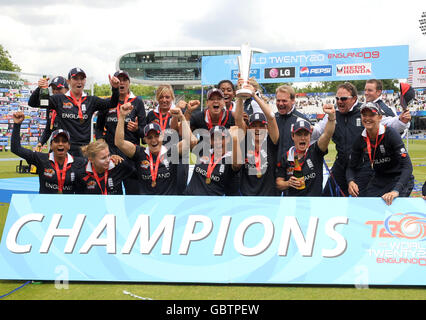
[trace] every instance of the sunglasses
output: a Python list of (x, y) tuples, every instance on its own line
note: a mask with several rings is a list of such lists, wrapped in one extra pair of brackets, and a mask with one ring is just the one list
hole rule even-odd
[(343, 102), (347, 101), (348, 99), (352, 98), (352, 96), (346, 97), (337, 97), (336, 95), (336, 101), (340, 101), (339, 100)]

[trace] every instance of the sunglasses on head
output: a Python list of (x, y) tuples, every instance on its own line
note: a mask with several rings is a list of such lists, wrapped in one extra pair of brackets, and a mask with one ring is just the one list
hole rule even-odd
[(344, 102), (349, 99), (352, 98), (351, 96), (347, 97), (337, 97), (336, 95), (336, 101), (340, 101), (339, 100), (343, 102)]

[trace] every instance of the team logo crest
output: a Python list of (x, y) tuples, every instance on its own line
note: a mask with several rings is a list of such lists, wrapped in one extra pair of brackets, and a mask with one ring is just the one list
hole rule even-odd
[(55, 172), (53, 169), (49, 168), (47, 169), (45, 169), (44, 172), (44, 176), (51, 178), (54, 176)]

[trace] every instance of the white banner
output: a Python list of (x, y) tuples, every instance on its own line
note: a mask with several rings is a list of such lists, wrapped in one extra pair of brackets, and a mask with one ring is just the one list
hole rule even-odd
[(409, 64), (409, 74), (408, 83), (414, 88), (426, 88), (426, 60), (420, 60), (416, 61), (410, 61)]

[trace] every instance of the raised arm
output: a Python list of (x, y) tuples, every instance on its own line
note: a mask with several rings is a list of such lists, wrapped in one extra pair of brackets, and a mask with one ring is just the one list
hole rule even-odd
[(184, 115), (186, 120), (189, 121), (190, 121), (192, 113), (199, 108), (200, 104), (201, 104), (199, 100), (190, 100), (186, 105), (185, 113)]
[(117, 147), (129, 158), (133, 158), (134, 155), (136, 151), (136, 146), (132, 143), (131, 142), (124, 139), (124, 137), (125, 117), (130, 113), (133, 108), (133, 107), (130, 102), (129, 103), (123, 104), (120, 108), (120, 116), (119, 116), (117, 125), (116, 129), (114, 142)]
[(327, 114), (327, 122), (325, 126), (324, 131), (318, 140), (318, 147), (319, 147), (321, 151), (325, 152), (328, 148), (329, 143), (334, 133), (336, 121), (336, 116), (335, 111), (336, 113), (334, 106), (331, 104), (324, 104), (323, 109), (324, 113)]
[(268, 133), (270, 138), (274, 144), (277, 144), (279, 139), (279, 131), (275, 116), (268, 104), (259, 96), (257, 94), (253, 94), (254, 99), (258, 104), (262, 110), (266, 118), (267, 118), (268, 124), (267, 123)]
[(182, 139), (178, 144), (179, 155), (180, 154), (182, 154), (188, 151), (189, 151), (190, 146), (191, 134), (192, 134), (189, 126), (189, 121), (187, 121), (183, 113), (182, 112), (181, 108), (172, 108), (171, 110), (170, 108), (170, 113), (173, 118), (180, 122), (181, 126), (182, 135)]
[(243, 137), (244, 133), (242, 129), (237, 126), (231, 126), (229, 130), (232, 140), (232, 167), (233, 171), (237, 171), (241, 168), (243, 161), (242, 157), (242, 153), (240, 149), (240, 142)]

